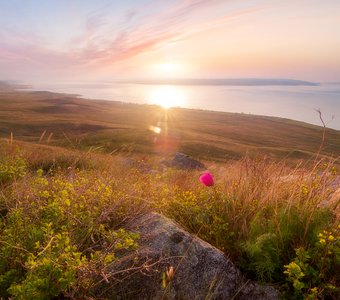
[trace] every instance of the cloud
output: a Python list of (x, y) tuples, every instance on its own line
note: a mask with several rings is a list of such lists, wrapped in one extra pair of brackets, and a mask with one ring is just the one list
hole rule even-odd
[[(88, 45), (92, 45), (82, 53), (84, 60), (94, 60), (105, 64), (109, 62), (114, 63), (121, 60), (125, 60), (146, 52), (155, 50), (165, 44), (184, 39), (194, 34), (198, 34), (207, 30), (210, 30), (223, 25), (232, 18), (236, 18), (251, 13), (257, 12), (260, 8), (242, 9), (220, 16), (205, 17), (203, 12), (208, 8), (213, 8), (217, 5), (224, 4), (226, 1), (216, 0), (188, 0), (179, 2), (158, 12), (140, 19), (138, 24), (129, 24), (130, 17), (127, 20), (126, 27), (117, 33), (116, 37), (112, 40), (110, 33), (105, 35), (101, 35), (100, 41), (98, 38), (99, 34), (95, 35), (92, 39), (88, 40)], [(141, 12), (142, 8), (133, 10), (133, 17), (138, 18), (138, 14)], [(200, 14), (204, 15), (198, 17), (192, 18), (193, 14)]]
[[(78, 32), (74, 38), (70, 39), (64, 48), (53, 47), (52, 36), (48, 38), (39, 36), (33, 31), (18, 32), (10, 28), (1, 28), (0, 33), (0, 63), (14, 63), (18, 68), (21, 62), (35, 67), (54, 68), (58, 70), (74, 68), (98, 67), (112, 65), (118, 62), (130, 59), (144, 53), (152, 51), (172, 42), (185, 39), (191, 36), (224, 25), (229, 19), (256, 12), (258, 8), (242, 8), (220, 13), (218, 8), (226, 6), (226, 0), (184, 0), (186, 1), (152, 2), (149, 7), (136, 6), (132, 8), (128, 8), (122, 16), (116, 16), (113, 1), (89, 13), (82, 32)], [(67, 24), (59, 30), (67, 30)]]

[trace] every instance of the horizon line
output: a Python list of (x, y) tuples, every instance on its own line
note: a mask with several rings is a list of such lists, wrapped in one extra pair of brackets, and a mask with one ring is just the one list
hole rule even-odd
[(184, 78), (150, 79), (133, 79), (115, 80), (112, 82), (121, 83), (128, 83), (152, 85), (202, 85), (241, 86), (318, 86), (322, 83), (302, 80), (293, 79), (285, 78), (266, 78), (246, 77), (244, 78)]

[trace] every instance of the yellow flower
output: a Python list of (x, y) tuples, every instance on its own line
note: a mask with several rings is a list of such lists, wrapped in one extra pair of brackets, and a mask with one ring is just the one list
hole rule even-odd
[(334, 240), (334, 236), (333, 235), (329, 235), (328, 239), (329, 241), (333, 241)]

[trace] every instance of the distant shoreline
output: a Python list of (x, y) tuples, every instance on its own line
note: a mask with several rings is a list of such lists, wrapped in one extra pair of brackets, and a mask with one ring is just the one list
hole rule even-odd
[(284, 79), (276, 78), (278, 79), (256, 78), (215, 78), (210, 79), (200, 78), (196, 78), (192, 79), (143, 79), (129, 80), (115, 81), (121, 83), (143, 84), (152, 85), (206, 85), (215, 86), (213, 85), (222, 86), (284, 86), (319, 86), (320, 83), (311, 82), (307, 81), (291, 79)]
[[(281, 79), (274, 80), (270, 79), (271, 85), (263, 86), (263, 80), (257, 79), (257, 85), (250, 86), (245, 85), (245, 79), (241, 80), (244, 85), (232, 86), (230, 80), (228, 87), (225, 80), (215, 81), (215, 84), (211, 84), (211, 80), (203, 79), (192, 82), (187, 79), (176, 86), (169, 81), (159, 80), (154, 84), (140, 80), (135, 84), (122, 81), (103, 81), (99, 83), (80, 82), (76, 83), (66, 82), (62, 83), (56, 82), (50, 85), (34, 87), (17, 82), (5, 83), (0, 81), (0, 89), (8, 90), (9, 86), (18, 90), (36, 92), (41, 91), (64, 94), (78, 98), (140, 104), (158, 104), (152, 97), (156, 93), (158, 99), (167, 94), (184, 98), (186, 102), (170, 106), (213, 111), (239, 113), (249, 113), (254, 115), (273, 116), (300, 121), (315, 125), (320, 126), (320, 121), (314, 109), (320, 109), (327, 124), (327, 127), (336, 130), (340, 130), (339, 115), (339, 104), (340, 86), (321, 83), (315, 86), (306, 86), (297, 84), (290, 86)], [(274, 86), (278, 82), (287, 84), (280, 86)]]

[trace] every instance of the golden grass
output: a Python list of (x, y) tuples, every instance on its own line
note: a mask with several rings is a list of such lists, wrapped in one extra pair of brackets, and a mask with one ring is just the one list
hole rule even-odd
[[(15, 139), (65, 146), (69, 148), (87, 150), (92, 147), (107, 153), (116, 152), (127, 153), (127, 152), (151, 154), (171, 154), (178, 150), (203, 159), (219, 161), (225, 161), (229, 159), (239, 159), (247, 155), (254, 157), (259, 154), (274, 158), (294, 161), (310, 159), (318, 152), (323, 136), (323, 128), (300, 122), (279, 118), (240, 114), (184, 109), (170, 109), (166, 111), (159, 107), (146, 105), (126, 104), (118, 102), (79, 99), (69, 95), (45, 92), (30, 92), (9, 91), (0, 93), (0, 136), (8, 138), (12, 132)], [(326, 129), (326, 138), (321, 152), (321, 156), (335, 157), (339, 155), (340, 143), (340, 131)], [(149, 130), (150, 126), (160, 126), (162, 131), (159, 135)]]

